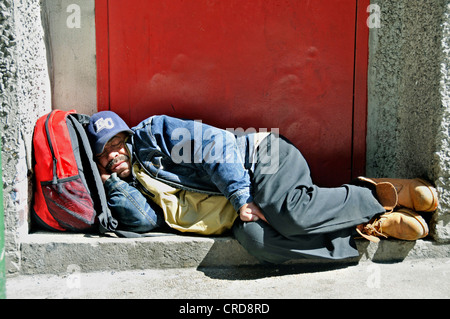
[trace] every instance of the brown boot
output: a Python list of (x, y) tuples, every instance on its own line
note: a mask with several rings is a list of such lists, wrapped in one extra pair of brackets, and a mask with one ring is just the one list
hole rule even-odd
[(357, 184), (361, 184), (364, 186), (368, 186), (373, 190), (376, 197), (379, 202), (384, 208), (388, 212), (392, 212), (398, 204), (398, 196), (397, 191), (393, 184), (389, 182), (377, 182), (373, 179), (368, 178), (364, 177), (357, 177)]
[(360, 225), (357, 228), (357, 232), (363, 237), (371, 241), (376, 242), (381, 240), (377, 237), (382, 237), (386, 238), (391, 237), (403, 240), (409, 240), (411, 241), (426, 237), (429, 231), (428, 226), (424, 219), (420, 215), (409, 209), (405, 208), (402, 208), (397, 211), (390, 213), (386, 213), (371, 220), (369, 223)]
[[(385, 185), (387, 183), (393, 185), (397, 193), (397, 206), (405, 207), (415, 211), (426, 212), (432, 212), (436, 210), (438, 205), (438, 201), (437, 192), (435, 188), (431, 186), (431, 184), (422, 179), (417, 178), (415, 179), (400, 179), (378, 178), (370, 178), (360, 177), (359, 180), (370, 183), (376, 186), (378, 196), (378, 189), (381, 185)], [(386, 195), (380, 194), (379, 199), (383, 206), (383, 200), (385, 200)], [(388, 195), (387, 198), (391, 201), (392, 195)], [(382, 186), (385, 188), (388, 186)], [(389, 211), (391, 210), (387, 209), (385, 210)]]

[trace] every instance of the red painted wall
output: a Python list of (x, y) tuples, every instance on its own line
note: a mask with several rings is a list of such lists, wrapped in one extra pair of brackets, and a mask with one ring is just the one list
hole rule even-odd
[(121, 115), (130, 125), (134, 125), (149, 116), (159, 114), (195, 119), (224, 128), (276, 128), (298, 146), (309, 162), (315, 182), (323, 186), (337, 186), (364, 172), (366, 114), (367, 41), (366, 10), (369, 0), (134, 0), (125, 2), (118, 0), (96, 0), (97, 28), (98, 90), (99, 110), (110, 109)]

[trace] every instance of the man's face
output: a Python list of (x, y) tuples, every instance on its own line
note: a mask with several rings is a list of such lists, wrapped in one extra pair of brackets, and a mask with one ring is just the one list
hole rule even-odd
[(118, 177), (123, 178), (128, 177), (131, 173), (131, 166), (130, 157), (128, 152), (125, 146), (125, 141), (127, 134), (122, 132), (118, 134), (111, 138), (105, 146), (103, 153), (95, 155), (100, 166), (102, 166), (107, 172), (112, 173), (117, 173)]

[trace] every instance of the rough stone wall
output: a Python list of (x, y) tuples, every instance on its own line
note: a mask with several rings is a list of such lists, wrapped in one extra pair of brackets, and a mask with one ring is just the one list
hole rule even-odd
[(41, 0), (41, 7), (44, 29), (46, 33), (47, 48), (50, 65), (50, 73), (52, 89), (52, 104), (54, 108), (66, 110), (76, 109), (79, 113), (94, 114), (97, 110), (96, 44), (95, 21), (95, 0)]
[(433, 218), (433, 224), (435, 231), (435, 238), (439, 241), (450, 241), (450, 1), (446, 1), (444, 11), (442, 27), (440, 72), (441, 80), (439, 86), (439, 95), (442, 104), (439, 111), (439, 116), (440, 122), (438, 128), (438, 133), (436, 139), (437, 150), (435, 154), (434, 170), (433, 174), (438, 191), (440, 195), (440, 208)]
[(423, 177), (437, 184), (440, 196), (440, 210), (433, 216), (432, 235), (437, 241), (449, 241), (450, 183), (450, 158), (449, 147), (450, 139), (448, 127), (449, 116), (448, 109), (448, 80), (446, 76), (448, 64), (448, 47), (444, 51), (442, 45), (448, 44), (449, 38), (448, 26), (449, 20), (448, 12), (449, 0), (373, 0), (372, 3), (378, 4), (381, 10), (381, 28), (370, 30), (370, 41), (367, 150), (367, 175), (375, 177), (395, 177), (402, 178)]
[(41, 21), (39, 0), (1, 0), (0, 5), (0, 69), (1, 73), (0, 86), (0, 124), (2, 144), (3, 193), (5, 220), (5, 233), (6, 267), (9, 272), (17, 271), (20, 267), (19, 248), (21, 236), (28, 233), (28, 223), (31, 200), (31, 175), (29, 169), (31, 165), (31, 144), (34, 125), (38, 117), (51, 110), (51, 98), (44, 41), (44, 35)]

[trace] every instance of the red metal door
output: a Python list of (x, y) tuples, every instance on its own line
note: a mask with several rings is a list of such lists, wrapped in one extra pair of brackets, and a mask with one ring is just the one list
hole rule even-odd
[(149, 116), (159, 114), (195, 119), (224, 128), (276, 128), (298, 146), (310, 164), (313, 178), (319, 186), (336, 186), (349, 181), (353, 175), (363, 173), (365, 146), (367, 43), (366, 10), (369, 0), (136, 0), (129, 1), (110, 0), (96, 0), (99, 110), (110, 109), (121, 115), (130, 125), (134, 125)]

